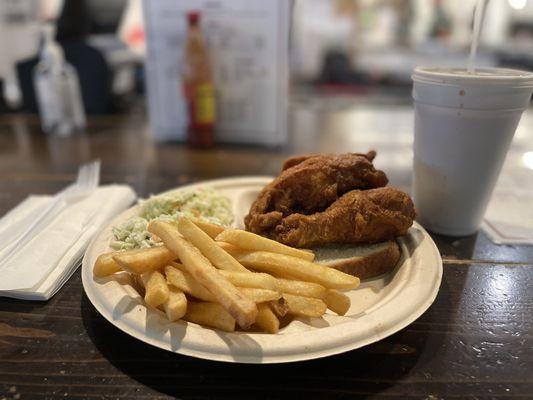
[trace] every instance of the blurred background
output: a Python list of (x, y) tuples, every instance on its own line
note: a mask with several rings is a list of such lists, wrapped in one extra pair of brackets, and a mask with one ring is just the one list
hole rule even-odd
[[(183, 140), (187, 126), (187, 113), (180, 82), (184, 61), (184, 49), (188, 33), (186, 14), (192, 9), (201, 11), (200, 23), (211, 59), (216, 90), (218, 134), (222, 141), (279, 145), (287, 140), (291, 122), (287, 115), (294, 106), (315, 111), (369, 106), (401, 106), (410, 104), (410, 73), (415, 65), (465, 66), (471, 42), (475, 0), (306, 0), (258, 2), (211, 0), (155, 1), (127, 0), (1, 0), (0, 9), (0, 113), (38, 113), (34, 77), (43, 47), (43, 27), (46, 23), (54, 25), (55, 42), (62, 48), (66, 62), (73, 66), (78, 76), (83, 107), (87, 116), (123, 113), (144, 113), (156, 140)], [(490, 0), (486, 8), (476, 66), (502, 66), (533, 70), (533, 0)]]

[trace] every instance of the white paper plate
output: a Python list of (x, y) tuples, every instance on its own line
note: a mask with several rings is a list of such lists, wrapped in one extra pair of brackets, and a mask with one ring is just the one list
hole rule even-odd
[[(432, 303), (438, 291), (442, 275), (442, 260), (434, 242), (423, 228), (415, 223), (407, 235), (399, 240), (403, 255), (395, 271), (382, 277), (362, 282), (358, 289), (347, 292), (353, 305), (345, 317), (328, 312), (322, 319), (299, 319), (292, 322), (277, 334), (247, 333), (229, 333), (204, 328), (196, 324), (180, 321), (173, 323), (168, 322), (163, 314), (144, 305), (143, 301), (130, 284), (129, 277), (125, 274), (95, 280), (92, 275), (92, 267), (98, 255), (109, 250), (108, 244), (112, 236), (111, 227), (135, 215), (139, 210), (135, 206), (120, 215), (96, 236), (87, 250), (83, 260), (82, 271), (83, 286), (88, 297), (97, 310), (116, 327), (136, 338), (157, 347), (185, 355), (219, 361), (246, 363), (283, 363), (324, 357), (352, 350), (380, 340), (398, 331), (416, 320)], [(231, 199), (237, 227), (242, 227), (242, 219), (261, 188), (273, 178), (267, 177), (250, 177), (208, 181), (180, 188), (187, 189), (209, 186), (216, 189)]]

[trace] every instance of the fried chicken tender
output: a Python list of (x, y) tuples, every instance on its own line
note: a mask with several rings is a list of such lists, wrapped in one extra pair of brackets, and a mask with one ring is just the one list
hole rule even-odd
[(308, 248), (333, 243), (374, 243), (389, 240), (406, 233), (415, 218), (415, 210), (411, 198), (403, 192), (393, 188), (387, 187), (361, 191), (355, 189), (345, 194), (324, 211), (312, 215), (292, 214), (282, 219), (278, 225), (270, 232), (270, 236), (280, 242), (291, 246)]
[(367, 154), (349, 153), (338, 155), (317, 155), (294, 157), (285, 162), (283, 169), (279, 176), (263, 189), (256, 200), (252, 205), (249, 213), (245, 218), (246, 229), (255, 233), (264, 234), (279, 224), (284, 217), (294, 213), (307, 215), (323, 210), (345, 193), (354, 189), (368, 189), (386, 186), (388, 180), (384, 172), (374, 168), (372, 161), (376, 153), (372, 151)]
[[(319, 156), (315, 154), (310, 154), (306, 155), (295, 156), (291, 157), (286, 160), (285, 161), (282, 167), (282, 171), (292, 167), (302, 162), (314, 157)], [(373, 150), (372, 150), (367, 153), (353, 153), (351, 154), (364, 157), (368, 159), (368, 161), (372, 162), (376, 156), (377, 153)]]

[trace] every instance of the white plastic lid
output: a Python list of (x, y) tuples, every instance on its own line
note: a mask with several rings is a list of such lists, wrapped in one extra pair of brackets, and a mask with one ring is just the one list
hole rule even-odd
[(475, 73), (470, 73), (464, 68), (449, 68), (427, 67), (416, 67), (413, 72), (412, 77), (413, 81), (427, 83), (474, 86), (479, 85), (500, 85), (512, 87), (533, 87), (533, 72), (502, 68), (477, 68)]

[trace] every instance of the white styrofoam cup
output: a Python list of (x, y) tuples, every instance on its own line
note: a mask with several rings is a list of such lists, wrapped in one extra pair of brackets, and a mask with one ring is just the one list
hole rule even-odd
[(533, 73), (515, 70), (491, 68), (478, 69), (475, 74), (468, 73), (463, 69), (445, 69), (417, 67), (413, 73), (413, 96), (415, 107), (415, 125), (413, 195), (419, 221), (430, 231), (451, 236), (469, 235), (478, 230), (520, 118), (529, 103), (533, 89)]

